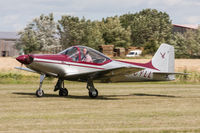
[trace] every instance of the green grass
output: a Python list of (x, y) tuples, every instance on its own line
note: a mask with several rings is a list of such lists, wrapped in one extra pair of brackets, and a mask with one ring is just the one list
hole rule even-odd
[[(2, 73), (1, 71), (0, 76), (0, 84), (17, 84), (34, 83), (38, 83), (39, 81), (39, 74), (32, 74), (32, 73), (28, 75), (27, 75), (23, 73), (8, 72), (4, 72)], [(186, 84), (190, 83), (189, 84), (193, 83), (195, 84), (200, 82), (200, 73), (198, 72), (189, 72), (185, 71), (185, 73), (190, 73), (190, 74), (186, 76), (184, 75), (178, 75), (176, 76), (176, 80), (172, 82), (169, 83), (171, 84), (182, 83)], [(46, 80), (48, 82), (52, 82), (57, 80), (51, 77), (47, 77)], [(161, 84), (160, 83), (164, 84), (167, 83), (167, 84), (170, 82), (157, 82), (157, 83)], [(156, 82), (151, 82), (154, 83)], [(150, 81), (149, 83), (151, 83)]]
[(99, 91), (99, 97), (96, 99), (89, 99), (87, 90), (85, 89), (86, 83), (72, 82), (66, 82), (66, 86), (69, 91), (69, 97), (59, 97), (57, 92), (53, 92), (53, 88), (56, 82), (53, 79), (52, 82), (45, 81), (43, 87), (45, 94), (43, 98), (38, 98), (35, 96), (35, 92), (39, 85), (34, 82), (30, 84), (0, 84), (0, 132), (61, 132), (85, 132), (89, 133), (98, 132), (117, 132), (121, 133), (140, 132), (144, 133), (149, 132), (163, 133), (180, 132), (200, 132), (200, 83), (192, 84), (184, 84), (151, 83), (109, 83), (105, 84), (99, 83), (94, 84)]
[[(3, 72), (5, 73), (0, 73), (0, 84), (18, 84), (33, 83), (38, 83), (40, 78), (40, 76), (41, 75), (32, 73), (28, 75), (19, 73), (9, 72)], [(50, 82), (53, 82), (51, 81), (55, 79), (54, 78), (48, 77), (45, 79)]]

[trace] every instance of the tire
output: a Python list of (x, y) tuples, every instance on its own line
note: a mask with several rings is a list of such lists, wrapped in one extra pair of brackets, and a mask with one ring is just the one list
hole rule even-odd
[(36, 92), (36, 96), (39, 97), (45, 96), (44, 95), (44, 91), (43, 90), (39, 90), (39, 88)]
[(68, 96), (68, 90), (66, 88), (62, 89), (64, 88), (60, 89), (59, 94), (59, 96)]
[(95, 89), (94, 91), (89, 91), (89, 96), (92, 98), (96, 98), (98, 95), (98, 90)]

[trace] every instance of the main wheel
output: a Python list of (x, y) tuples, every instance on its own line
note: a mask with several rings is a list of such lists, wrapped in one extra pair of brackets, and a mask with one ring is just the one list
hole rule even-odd
[(98, 90), (95, 89), (94, 91), (89, 91), (89, 96), (92, 98), (96, 98), (98, 95)]
[(68, 96), (68, 91), (65, 87), (63, 90), (63, 88), (59, 90), (59, 96)]
[(44, 95), (44, 91), (43, 90), (39, 90), (39, 88), (36, 92), (36, 96), (39, 97), (45, 96)]

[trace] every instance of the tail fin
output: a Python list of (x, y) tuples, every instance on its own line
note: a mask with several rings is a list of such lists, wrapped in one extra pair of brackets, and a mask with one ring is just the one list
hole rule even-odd
[(173, 73), (174, 71), (174, 47), (170, 45), (166, 44), (161, 44), (159, 48), (155, 54), (152, 59), (152, 65), (156, 68), (160, 70), (162, 72), (169, 72)]

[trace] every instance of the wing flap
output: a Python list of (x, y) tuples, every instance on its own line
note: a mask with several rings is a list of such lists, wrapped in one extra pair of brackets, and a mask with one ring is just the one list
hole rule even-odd
[(121, 67), (119, 68), (118, 68), (107, 70), (104, 72), (103, 71), (104, 75), (102, 76), (114, 76), (125, 75), (137, 72), (143, 70), (143, 68), (131, 67)]

